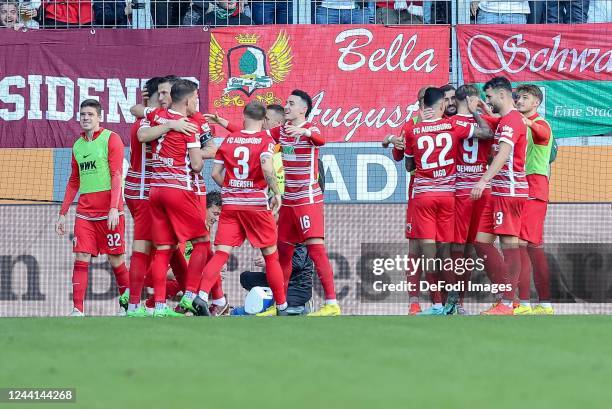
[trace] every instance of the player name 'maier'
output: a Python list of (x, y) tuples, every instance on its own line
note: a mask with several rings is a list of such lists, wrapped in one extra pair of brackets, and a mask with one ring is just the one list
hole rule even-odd
[(254, 184), (252, 180), (237, 180), (233, 179), (229, 181), (229, 185), (232, 187), (250, 188), (254, 187)]

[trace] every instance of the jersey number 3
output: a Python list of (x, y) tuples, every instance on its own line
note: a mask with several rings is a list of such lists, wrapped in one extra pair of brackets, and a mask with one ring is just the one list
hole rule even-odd
[(247, 178), (249, 174), (249, 167), (248, 160), (249, 162), (250, 153), (248, 148), (243, 146), (239, 146), (234, 151), (234, 156), (237, 160), (238, 167), (234, 169), (234, 174), (237, 179), (242, 180)]

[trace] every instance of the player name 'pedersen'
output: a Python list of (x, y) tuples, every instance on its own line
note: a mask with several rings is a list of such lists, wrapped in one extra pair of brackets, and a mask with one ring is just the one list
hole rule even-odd
[(239, 180), (233, 179), (229, 181), (229, 186), (234, 187), (249, 188), (253, 188), (254, 184), (252, 180)]

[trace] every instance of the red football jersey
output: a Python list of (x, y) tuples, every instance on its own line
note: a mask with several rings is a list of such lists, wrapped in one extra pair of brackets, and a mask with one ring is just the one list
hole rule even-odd
[(264, 176), (260, 161), (262, 157), (273, 157), (275, 143), (267, 131), (255, 132), (241, 130), (243, 131), (230, 133), (223, 141), (216, 152), (215, 163), (223, 164), (225, 168), (225, 175), (222, 190), (223, 209), (239, 209), (262, 210), (269, 209), (267, 192), (268, 186)]
[[(151, 186), (176, 188), (184, 190), (195, 190), (194, 182), (198, 176), (191, 168), (188, 149), (193, 148), (200, 148), (199, 133), (187, 135), (174, 131), (170, 131), (152, 143), (153, 172), (151, 178)], [(157, 108), (155, 109), (145, 108), (145, 114), (147, 119), (153, 126), (165, 123), (171, 120), (177, 120), (183, 117), (181, 113), (168, 109)], [(190, 119), (192, 122), (200, 127), (200, 122)]]
[(506, 115), (501, 118), (496, 128), (493, 146), (495, 152), (499, 151), (499, 143), (504, 142), (509, 143), (512, 148), (508, 159), (498, 174), (494, 176), (491, 182), (492, 192), (493, 195), (518, 197), (528, 197), (529, 190), (525, 172), (525, 163), (527, 147), (527, 127), (523, 120), (522, 114), (517, 110), (513, 109)]
[[(456, 173), (455, 192), (456, 196), (470, 195), (472, 189), (486, 171), (493, 141), (493, 139), (480, 139), (468, 136), (458, 141), (456, 161)], [(464, 127), (464, 128), (476, 126), (476, 122), (471, 114), (466, 115), (458, 114), (451, 118), (451, 122), (455, 128)]]
[(414, 159), (416, 167), (412, 194), (412, 198), (420, 195), (435, 196), (441, 196), (454, 195), (455, 185), (456, 162), (455, 160), (457, 143), (459, 139), (471, 135), (471, 128), (456, 127), (447, 119), (440, 119), (436, 120), (424, 120), (407, 129), (406, 140), (405, 156)]
[[(285, 126), (280, 126), (270, 130), (270, 133), (274, 140), (281, 144), (283, 164), (285, 175), (285, 191), (283, 197), (283, 205), (290, 206), (298, 206), (308, 204), (323, 202), (323, 195), (318, 182), (318, 168), (319, 146), (315, 145), (310, 137), (292, 137), (285, 130)], [(307, 122), (297, 126), (309, 129), (315, 137), (321, 138), (320, 130), (314, 124)]]
[(124, 195), (126, 199), (148, 200), (150, 185), (150, 180), (152, 172), (152, 153), (150, 143), (141, 143), (138, 139), (137, 134), (139, 129), (149, 127), (149, 122), (146, 118), (142, 118), (132, 125), (130, 136), (130, 165), (125, 180)]

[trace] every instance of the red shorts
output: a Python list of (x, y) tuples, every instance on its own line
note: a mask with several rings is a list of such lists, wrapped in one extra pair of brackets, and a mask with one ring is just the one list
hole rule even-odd
[(245, 239), (248, 239), (252, 246), (256, 248), (262, 248), (269, 247), (277, 244), (277, 228), (276, 223), (271, 211), (266, 210), (222, 209), (219, 220), (217, 234), (215, 238), (215, 245), (223, 245), (235, 247), (241, 246)]
[(283, 242), (290, 243), (301, 243), (310, 238), (324, 238), (324, 211), (323, 202), (298, 206), (281, 206), (278, 223), (278, 239)]
[(410, 238), (417, 239), (429, 239), (444, 243), (449, 243), (453, 241), (454, 237), (455, 196), (419, 196), (413, 199), (412, 216), (412, 233)]
[(88, 253), (95, 257), (101, 254), (108, 254), (117, 255), (125, 253), (125, 244), (124, 240), (125, 232), (125, 219), (122, 214), (119, 218), (119, 224), (114, 230), (108, 230), (108, 220), (99, 220), (93, 221), (76, 217), (74, 229), (73, 248), (73, 252), (77, 253)]
[(525, 203), (521, 219), (520, 239), (521, 239), (530, 243), (538, 246), (543, 244), (543, 237), (544, 223), (547, 210), (547, 202), (539, 199), (528, 199)]
[(456, 196), (455, 201), (455, 237), (454, 242), (459, 244), (474, 243), (478, 231), (479, 225), (485, 206), (491, 195), (489, 189), (486, 189), (480, 199), (476, 201), (472, 200), (469, 195)]
[(152, 220), (149, 200), (130, 199), (126, 199), (126, 203), (132, 216), (134, 223), (134, 240), (141, 240), (152, 241), (151, 230)]
[(150, 195), (150, 202), (152, 222), (152, 238), (155, 245), (173, 245), (200, 237), (205, 237), (209, 235), (205, 222), (206, 218), (206, 208), (201, 205), (201, 201), (195, 193), (190, 191), (173, 188), (165, 188), (156, 186), (151, 188)]
[(478, 230), (480, 232), (498, 235), (503, 235), (519, 237), (521, 229), (521, 216), (526, 199), (523, 197), (515, 197), (492, 195), (488, 201), (482, 214)]

